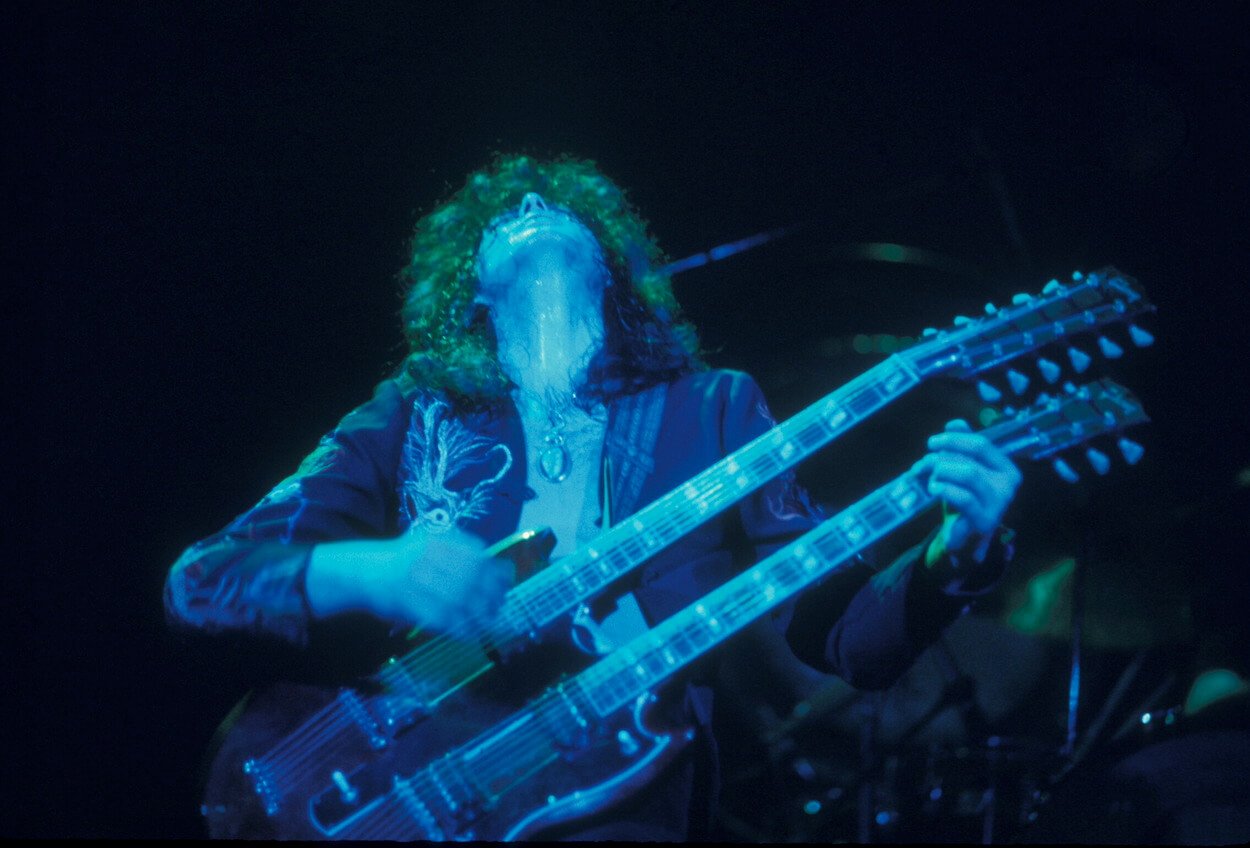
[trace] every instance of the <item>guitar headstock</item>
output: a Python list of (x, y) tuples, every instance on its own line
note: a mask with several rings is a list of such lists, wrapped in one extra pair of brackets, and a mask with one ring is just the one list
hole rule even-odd
[[(1150, 421), (1140, 403), (1130, 391), (1109, 379), (1102, 379), (1079, 386), (1067, 383), (1060, 394), (1041, 396), (1031, 405), (1008, 415), (982, 432), (1008, 454), (1036, 461), (1050, 459), (1057, 474), (1067, 482), (1076, 482), (1080, 474), (1058, 454), (1100, 438), (1115, 437), (1127, 428)], [(1112, 457), (1092, 446), (1085, 449), (1084, 458), (1095, 473), (1103, 475), (1110, 471)], [(1134, 464), (1142, 457), (1142, 446), (1120, 435), (1115, 444), (1127, 464)]]
[[(1105, 334), (1112, 325), (1127, 324), (1127, 341), (1137, 348), (1153, 344), (1153, 336), (1132, 320), (1155, 310), (1134, 280), (1111, 267), (1089, 274), (1074, 273), (1070, 285), (1052, 279), (1037, 296), (1025, 293), (1014, 295), (1011, 305), (1000, 308), (987, 303), (983, 317), (958, 316), (947, 330), (926, 329), (919, 343), (900, 354), (923, 376), (946, 374), (968, 381), (1048, 346), (1066, 344), (1066, 350), (1052, 358), (1038, 357), (1034, 364), (1038, 376), (1046, 385), (1058, 385), (1067, 370), (1080, 375), (1090, 367), (1095, 353), (1112, 360), (1122, 357), (1126, 347)], [(1008, 389), (1017, 396), (1025, 394), (1033, 380), (1025, 363), (1017, 363), (1004, 373)], [(1006, 391), (980, 380), (977, 387), (983, 401), (996, 404)], [(1096, 335), (1081, 348), (1076, 337)]]

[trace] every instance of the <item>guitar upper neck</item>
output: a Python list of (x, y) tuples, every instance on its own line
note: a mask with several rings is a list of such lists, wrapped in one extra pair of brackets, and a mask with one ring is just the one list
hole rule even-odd
[(495, 630), (501, 641), (542, 628), (706, 521), (833, 440), (836, 436), (894, 400), (917, 384), (920, 378), (905, 355), (894, 355), (775, 428), (748, 443), (570, 555), (564, 557), (510, 592)]

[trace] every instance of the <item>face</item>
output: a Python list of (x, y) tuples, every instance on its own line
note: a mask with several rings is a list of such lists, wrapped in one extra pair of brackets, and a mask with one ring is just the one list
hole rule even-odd
[(547, 204), (538, 193), (528, 193), (517, 208), (497, 217), (485, 231), (478, 253), (479, 289), (478, 300), (489, 307), (500, 344), (501, 358), (519, 384), (543, 384), (564, 387), (575, 381), (603, 339), (603, 292), (610, 279), (604, 264), (602, 249), (589, 229), (567, 210)]
[(568, 210), (547, 203), (539, 194), (531, 192), (525, 195), (517, 208), (497, 216), (487, 227), (478, 251), (478, 264), (482, 299), (488, 302), (498, 299), (503, 289), (516, 284), (520, 278), (531, 276), (534, 264), (561, 265), (567, 270), (581, 272), (583, 276), (595, 277), (602, 267), (602, 251), (593, 234)]

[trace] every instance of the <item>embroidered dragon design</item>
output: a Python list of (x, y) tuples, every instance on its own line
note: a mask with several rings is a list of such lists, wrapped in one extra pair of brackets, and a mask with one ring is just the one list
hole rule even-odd
[[(425, 403), (418, 398), (414, 403), (412, 420), (402, 449), (401, 462), (403, 472), (399, 486), (401, 514), (408, 526), (420, 525), (432, 531), (443, 531), (464, 520), (484, 516), (488, 509), (489, 495), (512, 467), (513, 457), (507, 446), (474, 434), (451, 414), (448, 404), (436, 400)], [(447, 482), (471, 464), (485, 463), (497, 454), (502, 464), (496, 472), (461, 490), (449, 488)]]

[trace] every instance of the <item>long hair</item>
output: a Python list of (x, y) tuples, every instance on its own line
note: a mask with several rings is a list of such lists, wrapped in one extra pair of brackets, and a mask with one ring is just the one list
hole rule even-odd
[(485, 168), (470, 174), (464, 186), (417, 222), (409, 249), (409, 260), (399, 276), (404, 295), (400, 314), (409, 351), (401, 370), (423, 386), (444, 393), (459, 406), (477, 408), (495, 406), (514, 387), (499, 365), (494, 331), (485, 308), (475, 302), (479, 284), (476, 257), (482, 234), (494, 217), (519, 204), (525, 193), (532, 191), (575, 214), (599, 241), (612, 282), (604, 294), (605, 346), (589, 365), (587, 383), (578, 389), (579, 400), (587, 404), (627, 394), (704, 368), (694, 327), (681, 317), (668, 275), (659, 270), (666, 259), (642, 218), (619, 187), (599, 171), (594, 162), (563, 156), (551, 161), (501, 153)]

